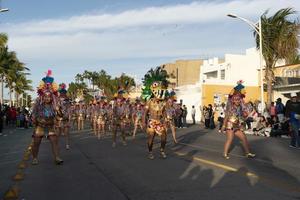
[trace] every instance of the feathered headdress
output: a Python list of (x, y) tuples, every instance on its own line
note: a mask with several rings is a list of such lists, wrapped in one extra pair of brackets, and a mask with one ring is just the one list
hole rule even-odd
[(44, 77), (40, 83), (38, 88), (37, 91), (37, 92), (39, 96), (43, 96), (45, 92), (48, 92), (46, 91), (53, 93), (55, 95), (57, 95), (58, 90), (58, 86), (57, 85), (54, 81), (54, 79), (52, 76), (51, 78), (52, 72), (51, 70), (48, 70), (45, 77)]
[(59, 83), (59, 87), (58, 92), (61, 94), (66, 94), (67, 92), (66, 88), (66, 84), (65, 83), (61, 83), (60, 85)]
[(241, 80), (240, 79), (237, 83), (237, 87), (236, 85), (231, 91), (229, 95), (230, 99), (232, 96), (239, 95), (243, 98), (244, 98), (246, 93), (245, 88), (246, 87), (241, 84), (245, 83)]
[(114, 95), (115, 98), (122, 98), (126, 99), (129, 98), (128, 88), (129, 84), (129, 83), (127, 80), (123, 83), (125, 84), (123, 84), (119, 82), (118, 90), (117, 91)]
[(142, 93), (141, 98), (145, 100), (148, 100), (154, 97), (153, 90), (152, 92), (151, 88), (155, 82), (159, 83), (160, 84), (159, 87), (166, 89), (168, 88), (169, 81), (166, 79), (169, 77), (166, 70), (165, 71), (161, 66), (157, 67), (153, 70), (152, 68), (146, 73), (143, 79), (143, 82), (144, 86), (142, 89)]

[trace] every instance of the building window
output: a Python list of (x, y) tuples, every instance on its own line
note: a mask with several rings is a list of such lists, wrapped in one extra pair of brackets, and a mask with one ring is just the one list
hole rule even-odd
[(220, 76), (221, 80), (225, 80), (225, 70), (221, 70)]
[(205, 73), (206, 77), (206, 79), (214, 79), (218, 78), (218, 71), (215, 71), (211, 72)]

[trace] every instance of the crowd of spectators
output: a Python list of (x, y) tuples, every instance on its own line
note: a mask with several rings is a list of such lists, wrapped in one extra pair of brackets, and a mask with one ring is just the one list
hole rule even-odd
[[(290, 114), (291, 110), (290, 106), (291, 100), (287, 101), (285, 105), (282, 102), (282, 98), (277, 98), (276, 102), (272, 102), (270, 107), (266, 110), (266, 104), (262, 110), (263, 106), (260, 101), (253, 102), (249, 101), (245, 105), (249, 114), (248, 115), (245, 121), (245, 133), (260, 136), (272, 137), (276, 137), (280, 136), (285, 137), (291, 136), (292, 127), (291, 126), (291, 119)], [(206, 129), (212, 129), (216, 128), (215, 122), (218, 122), (218, 128), (221, 133), (221, 129), (225, 116), (225, 111), (226, 107), (224, 103), (218, 106), (210, 104), (207, 106), (203, 106), (202, 111), (202, 121)], [(214, 119), (216, 115), (217, 119)], [(296, 108), (291, 108), (294, 110)]]
[(3, 105), (0, 104), (0, 136), (4, 135), (3, 134), (2, 131), (7, 128), (17, 128), (24, 129), (28, 128), (32, 126), (31, 117), (31, 112), (28, 108), (24, 107), (17, 107), (13, 106)]

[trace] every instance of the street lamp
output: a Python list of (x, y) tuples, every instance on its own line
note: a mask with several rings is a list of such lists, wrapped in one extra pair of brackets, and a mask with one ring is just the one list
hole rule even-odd
[(0, 9), (0, 12), (6, 12), (10, 10), (7, 8), (2, 8), (4, 9)]
[(228, 17), (240, 19), (241, 20), (248, 24), (248, 25), (254, 29), (259, 36), (259, 40), (260, 48), (259, 46), (260, 62), (260, 71), (261, 95), (261, 99), (262, 111), (264, 110), (265, 106), (264, 99), (264, 95), (263, 72), (263, 61), (262, 44), (262, 30), (261, 17), (260, 17), (258, 22), (258, 26), (253, 22), (242, 17), (238, 16), (234, 14), (227, 14)]

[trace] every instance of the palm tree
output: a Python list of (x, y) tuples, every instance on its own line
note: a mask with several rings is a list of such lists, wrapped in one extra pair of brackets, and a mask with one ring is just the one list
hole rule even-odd
[[(291, 8), (287, 8), (277, 11), (272, 17), (267, 17), (268, 12), (267, 11), (261, 16), (262, 38), (263, 38), (262, 51), (266, 66), (265, 67), (265, 78), (267, 86), (267, 103), (269, 107), (272, 101), (272, 85), (275, 83), (274, 68), (278, 60), (282, 59), (286, 60), (287, 64), (291, 63), (297, 54), (299, 45), (297, 36), (299, 32), (299, 28), (300, 26), (297, 20), (291, 21), (291, 15), (296, 14), (296, 11)], [(256, 42), (256, 46), (259, 50), (259, 36), (255, 30), (254, 35)]]
[(3, 70), (4, 72), (4, 63), (6, 59), (8, 51), (8, 49), (6, 45), (7, 43), (8, 38), (6, 34), (2, 33), (0, 33), (0, 85), (0, 90), (1, 96), (0, 94), (1, 102), (2, 104), (3, 102), (3, 87), (4, 75)]
[(4, 33), (0, 33), (0, 48), (5, 47), (8, 39), (8, 36)]
[(23, 73), (18, 76), (19, 77), (16, 82), (15, 85), (14, 90), (16, 94), (16, 98), (17, 106), (21, 106), (19, 104), (19, 99), (20, 95), (24, 95), (26, 91), (33, 91), (32, 87), (31, 85), (32, 81), (27, 79), (25, 73)]

